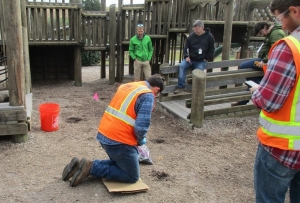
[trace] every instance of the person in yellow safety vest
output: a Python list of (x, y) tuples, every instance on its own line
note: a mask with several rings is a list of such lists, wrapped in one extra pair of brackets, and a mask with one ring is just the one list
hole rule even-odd
[(137, 146), (140, 146), (146, 143), (146, 135), (150, 125), (151, 115), (155, 102), (155, 98), (164, 88), (163, 78), (158, 74), (153, 75), (145, 81), (133, 82), (120, 85), (116, 93), (105, 111), (103, 116), (99, 124), (98, 129), (97, 139), (102, 147), (106, 152), (109, 158), (108, 160), (96, 160), (92, 161), (82, 158), (80, 162), (77, 157), (72, 158), (71, 162), (65, 166), (62, 175), (62, 179), (66, 181), (72, 178), (70, 184), (73, 187), (77, 186), (84, 179), (90, 175), (97, 177), (129, 183), (133, 183), (137, 182), (140, 176), (140, 172)]
[(259, 120), (260, 126), (257, 132), (257, 137), (259, 142), (254, 167), (254, 186), (256, 198), (256, 202), (276, 202), (281, 203), (285, 202), (285, 195), (289, 188), (290, 195), (290, 202), (300, 202), (300, 103), (300, 84), (299, 80), (300, 74), (300, 0), (272, 0), (270, 7), (271, 12), (276, 16), (276, 21), (282, 24), (282, 28), (291, 32), (290, 36), (284, 38), (276, 42), (270, 50), (268, 64), (264, 77), (259, 85), (251, 88), (252, 98), (253, 103), (261, 110)]

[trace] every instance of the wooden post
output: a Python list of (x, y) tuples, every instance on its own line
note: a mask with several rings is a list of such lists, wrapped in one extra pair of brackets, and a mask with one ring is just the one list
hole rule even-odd
[[(229, 60), (231, 44), (232, 30), (232, 25), (234, 9), (234, 0), (228, 0), (226, 4), (225, 11), (226, 15), (225, 16), (224, 31), (223, 40), (222, 59), (223, 60)], [(220, 69), (222, 70), (220, 71), (228, 71), (228, 67), (224, 67)], [(227, 88), (227, 86), (220, 86), (220, 90), (221, 89)]]
[(32, 92), (31, 89), (32, 88), (31, 83), (31, 78), (30, 65), (29, 54), (28, 35), (27, 27), (26, 8), (26, 0), (21, 0), (21, 16), (22, 24), (23, 46), (23, 58), (24, 62), (25, 78), (25, 94), (28, 94)]
[(7, 49), (7, 61), (9, 84), (9, 102), (10, 106), (21, 106), (25, 105), (25, 84), (24, 71), (23, 48), (23, 40), (21, 18), (20, 1), (15, 1), (5, 0), (3, 3), (4, 11), (6, 19), (6, 26), (5, 31), (6, 29)]
[[(232, 30), (233, 12), (234, 7), (233, 1), (235, 0), (228, 0), (228, 1), (225, 8), (225, 14), (226, 12), (225, 19), (224, 30), (223, 41), (222, 58), (222, 60), (229, 60), (231, 43)], [(225, 69), (228, 70), (228, 69), (229, 68)]]
[(204, 114), (204, 101), (205, 97), (206, 81), (206, 73), (203, 71), (198, 69), (194, 69), (192, 73), (192, 90), (191, 109), (191, 117), (190, 121), (195, 127), (199, 128), (203, 126)]
[(101, 4), (101, 11), (106, 11), (106, 0), (99, 0), (99, 1)]
[(100, 74), (100, 78), (106, 78), (106, 56), (105, 51), (101, 51), (101, 65)]
[(116, 47), (115, 49), (116, 39), (116, 27), (117, 29), (116, 20), (116, 6), (115, 4), (111, 4), (109, 8), (110, 29), (109, 36), (110, 51), (109, 58), (109, 84), (111, 85), (115, 83), (115, 53)]
[(75, 46), (74, 49), (74, 63), (75, 79), (75, 86), (82, 86), (82, 79), (81, 62), (81, 47), (79, 46)]

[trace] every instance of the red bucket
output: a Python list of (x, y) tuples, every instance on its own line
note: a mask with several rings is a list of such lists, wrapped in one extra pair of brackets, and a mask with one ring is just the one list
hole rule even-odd
[(48, 132), (50, 132), (58, 130), (59, 114), (60, 108), (59, 104), (53, 103), (44, 103), (39, 106), (40, 116), (41, 126), (41, 130)]

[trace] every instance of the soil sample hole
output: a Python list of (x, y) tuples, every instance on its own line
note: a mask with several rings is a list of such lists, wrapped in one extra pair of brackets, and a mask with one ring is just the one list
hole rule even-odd
[(67, 123), (77, 123), (82, 120), (81, 118), (71, 117), (67, 119)]
[(166, 141), (163, 139), (155, 139), (151, 141), (158, 144), (164, 143)]
[(157, 179), (162, 180), (168, 177), (169, 175), (167, 173), (153, 170), (151, 173), (152, 178), (153, 177), (156, 177)]

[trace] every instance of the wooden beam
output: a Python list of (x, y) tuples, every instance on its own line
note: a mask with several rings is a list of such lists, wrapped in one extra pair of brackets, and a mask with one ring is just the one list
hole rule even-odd
[(116, 46), (115, 48), (116, 40), (116, 31), (117, 27), (116, 20), (116, 6), (117, 5), (113, 4), (109, 7), (110, 26), (109, 39), (110, 43), (109, 60), (109, 84), (111, 85), (115, 83), (115, 56)]
[(10, 124), (0, 125), (0, 136), (7, 135), (20, 135), (27, 134), (28, 132), (28, 127), (26, 123), (24, 122), (16, 124)]
[(75, 82), (75, 86), (82, 86), (82, 72), (81, 55), (81, 47), (77, 46), (75, 46), (74, 49), (74, 66)]
[(21, 18), (20, 1), (13, 1), (7, 0), (3, 4), (5, 16), (6, 16), (6, 22), (5, 26), (7, 47), (6, 46), (7, 54), (7, 61), (9, 84), (9, 104), (12, 106), (20, 106), (25, 105), (25, 84), (24, 69), (23, 48), (22, 25)]

